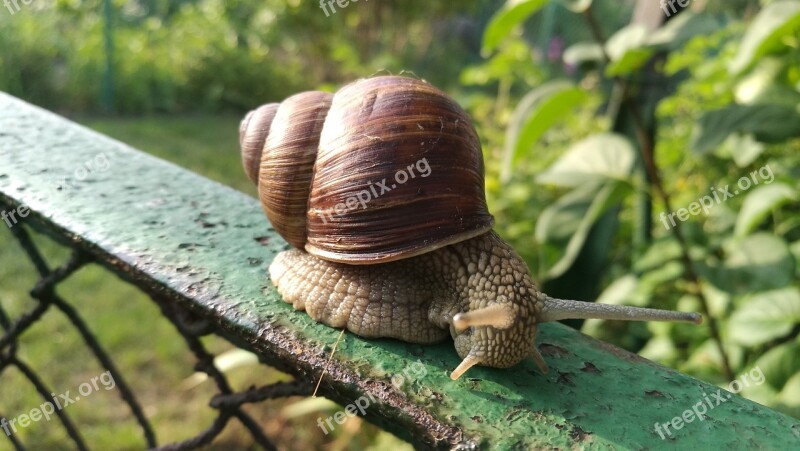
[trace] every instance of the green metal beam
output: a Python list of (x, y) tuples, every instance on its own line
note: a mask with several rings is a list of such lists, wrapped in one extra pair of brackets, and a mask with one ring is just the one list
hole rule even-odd
[[(42, 110), (0, 93), (0, 202), (7, 211), (25, 204), (32, 211), (25, 221), (96, 256), (109, 267), (142, 288), (212, 320), (227, 337), (259, 354), (265, 362), (312, 382), (319, 379), (339, 331), (317, 323), (279, 300), (265, 273), (269, 262), (286, 245), (268, 225), (257, 200), (151, 156)], [(695, 449), (796, 449), (800, 443), (800, 422), (765, 407), (722, 391), (724, 402), (708, 409), (704, 421), (694, 420), (662, 439), (653, 425), (671, 421), (716, 392), (718, 388), (556, 324), (542, 326), (538, 345), (552, 371), (542, 376), (531, 362), (506, 370), (475, 368), (455, 383), (447, 375), (460, 362), (451, 343), (425, 347), (391, 340), (366, 340), (346, 333), (323, 378), (319, 393), (347, 406), (363, 395), (368, 398), (367, 419), (423, 448), (445, 448), (462, 445), (462, 449), (599, 448), (648, 449), (669, 445)], [(405, 374), (403, 384), (392, 385), (392, 376)], [(316, 419), (309, 419), (309, 428), (316, 427)]]

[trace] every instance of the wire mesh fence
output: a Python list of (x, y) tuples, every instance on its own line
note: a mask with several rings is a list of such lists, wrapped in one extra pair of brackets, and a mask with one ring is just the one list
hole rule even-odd
[[(34, 307), (15, 318), (10, 318), (4, 306), (0, 303), (0, 326), (3, 332), (0, 338), (0, 375), (14, 368), (27, 380), (44, 401), (40, 413), (56, 416), (78, 450), (89, 450), (79, 426), (63, 408), (62, 403), (73, 401), (69, 396), (57, 395), (38, 373), (36, 369), (19, 355), (19, 338), (51, 311), (58, 310), (64, 315), (117, 388), (120, 396), (139, 426), (147, 448), (161, 450), (188, 450), (207, 445), (220, 435), (227, 424), (234, 419), (238, 420), (250, 434), (254, 442), (266, 450), (277, 449), (257, 421), (241, 407), (245, 404), (298, 395), (310, 395), (313, 387), (300, 381), (281, 382), (236, 392), (224, 374), (214, 364), (214, 354), (208, 351), (200, 338), (214, 332), (214, 328), (207, 322), (178, 307), (151, 289), (141, 288), (158, 306), (164, 318), (170, 322), (181, 336), (196, 360), (195, 369), (206, 374), (215, 384), (217, 393), (209, 402), (209, 406), (217, 412), (212, 424), (195, 436), (179, 442), (159, 445), (151, 421), (147, 418), (135, 393), (109, 353), (89, 327), (75, 307), (57, 293), (57, 287), (84, 266), (95, 263), (94, 259), (83, 250), (74, 247), (68, 260), (60, 266), (54, 267), (47, 261), (26, 228), (21, 224), (9, 230), (35, 268), (39, 277), (29, 294), (35, 301)], [(0, 425), (7, 439), (16, 450), (28, 449), (15, 433), (23, 415), (11, 419), (0, 409)]]

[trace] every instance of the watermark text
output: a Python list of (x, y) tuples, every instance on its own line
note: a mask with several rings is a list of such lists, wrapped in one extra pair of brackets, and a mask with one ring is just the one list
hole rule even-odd
[(675, 217), (682, 222), (686, 221), (692, 216), (697, 216), (702, 210), (706, 216), (711, 208), (743, 192), (760, 183), (759, 176), (765, 185), (771, 183), (775, 177), (769, 165), (766, 165), (761, 168), (752, 172), (746, 176), (741, 177), (734, 188), (730, 188), (730, 184), (723, 187), (710, 187), (710, 194), (700, 197), (697, 202), (693, 202), (686, 208), (682, 208), (674, 212), (669, 213), (663, 212), (660, 215), (660, 219), (664, 226), (667, 230), (676, 226)]
[[(373, 403), (377, 402), (371, 393), (358, 398), (352, 403), (347, 405), (344, 409), (337, 412), (333, 415), (328, 417), (323, 421), (322, 417), (317, 417), (317, 425), (326, 435), (335, 428), (334, 421), (340, 425), (344, 423), (348, 417), (355, 416), (357, 411), (364, 416), (368, 407)], [(391, 383), (396, 389), (400, 389), (404, 384), (406, 380), (422, 378), (427, 374), (425, 367), (419, 359), (416, 362), (410, 365), (401, 373), (396, 374), (391, 377)]]
[(422, 158), (415, 163), (397, 171), (394, 176), (394, 179), (389, 181), (385, 178), (377, 182), (370, 182), (368, 187), (353, 194), (345, 199), (345, 201), (337, 204), (326, 212), (322, 211), (317, 212), (322, 219), (323, 223), (327, 224), (329, 219), (332, 222), (335, 216), (341, 217), (350, 211), (360, 208), (366, 208), (368, 203), (374, 199), (379, 197), (418, 176), (424, 178), (431, 175), (432, 170), (426, 158)]
[(27, 6), (31, 4), (34, 0), (3, 0), (4, 5), (8, 10), (11, 15), (12, 15), (21, 10), (20, 4)]
[[(55, 187), (56, 191), (62, 191), (67, 192), (75, 187), (75, 182), (79, 182), (85, 180), (92, 172), (102, 172), (108, 170), (110, 166), (108, 156), (104, 153), (100, 153), (93, 158), (88, 160), (82, 165), (74, 170), (72, 180), (68, 181), (67, 177), (62, 177), (61, 180), (56, 180)], [(13, 209), (0, 211), (0, 219), (10, 228), (14, 227), (19, 221), (19, 219), (26, 218), (30, 212), (30, 208), (26, 205), (22, 204)]]
[(667, 17), (669, 17), (673, 14), (677, 14), (677, 10), (675, 6), (676, 2), (682, 9), (688, 6), (691, 0), (660, 0), (660, 6), (662, 10), (663, 10)]
[(101, 385), (106, 390), (114, 389), (116, 384), (109, 370), (97, 376), (92, 377), (89, 381), (81, 383), (78, 389), (79, 395), (71, 396), (69, 390), (62, 394), (51, 393), (51, 401), (47, 401), (39, 406), (32, 409), (27, 413), (23, 413), (12, 419), (0, 418), (0, 428), (9, 436), (18, 431), (18, 428), (25, 428), (43, 418), (48, 422), (52, 415), (70, 405), (79, 401), (82, 397), (86, 397), (99, 390)]
[(663, 423), (655, 423), (654, 429), (659, 435), (662, 440), (666, 440), (667, 436), (672, 437), (672, 433), (670, 427), (677, 431), (696, 419), (702, 422), (707, 417), (706, 413), (723, 403), (731, 399), (732, 395), (740, 392), (743, 388), (751, 385), (751, 378), (754, 385), (759, 385), (765, 382), (765, 377), (760, 367), (756, 367), (741, 375), (741, 382), (737, 379), (729, 383), (728, 390), (731, 393), (722, 394), (722, 388), (709, 395), (703, 392), (702, 398), (690, 408), (683, 411), (681, 415), (673, 417), (670, 421)]
[[(333, 15), (337, 12), (336, 8), (337, 4), (340, 9), (346, 8), (350, 3), (350, 2), (357, 3), (359, 0), (320, 0), (320, 7), (323, 11), (325, 13), (326, 17), (330, 17), (331, 12)], [(370, 0), (363, 0), (366, 1)]]

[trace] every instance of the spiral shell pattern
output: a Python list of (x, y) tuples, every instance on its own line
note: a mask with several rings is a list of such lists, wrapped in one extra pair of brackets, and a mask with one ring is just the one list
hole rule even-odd
[(276, 106), (266, 105), (248, 114), (240, 127), (243, 166), (250, 179), (258, 181), (259, 196), (268, 218), (278, 232), (291, 244), (323, 259), (352, 264), (367, 264), (392, 261), (418, 255), (483, 234), (492, 228), (493, 220), (487, 209), (484, 195), (483, 160), (478, 136), (467, 114), (453, 99), (424, 81), (400, 76), (382, 76), (355, 81), (333, 94), (313, 91), (294, 95)]

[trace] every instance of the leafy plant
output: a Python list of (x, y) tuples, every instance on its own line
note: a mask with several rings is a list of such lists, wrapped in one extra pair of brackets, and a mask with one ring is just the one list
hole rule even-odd
[[(510, 0), (490, 21), (484, 36), (484, 53), (503, 52), (505, 43), (518, 46), (516, 31), (537, 13), (561, 3), (582, 17), (594, 40), (572, 42), (563, 55), (566, 72), (574, 71), (573, 80), (548, 81), (522, 95), (509, 119), (504, 144), (490, 143), (489, 148), (502, 148), (502, 161), (498, 189), (513, 191), (530, 176), (526, 166), (542, 156), (541, 147), (556, 145), (559, 153), (536, 179), (542, 189), (525, 191), (536, 199), (527, 202), (546, 205), (537, 219), (533, 243), (520, 234), (509, 237), (517, 246), (540, 256), (530, 264), (539, 268), (540, 277), (558, 289), (567, 281), (605, 280), (607, 289), (590, 293), (605, 302), (703, 311), (708, 325), (702, 328), (667, 323), (625, 324), (588, 320), (583, 327), (585, 332), (638, 350), (642, 354), (718, 383), (733, 380), (737, 374), (758, 366), (765, 372), (766, 386), (745, 391), (745, 395), (793, 415), (800, 413), (800, 364), (797, 359), (800, 327), (800, 295), (796, 283), (800, 268), (800, 214), (797, 152), (800, 148), (800, 64), (800, 0), (771, 1), (747, 24), (736, 18), (735, 6), (719, 14), (682, 11), (657, 28), (637, 19), (606, 37), (593, 12), (601, 1), (555, 2)], [(599, 122), (606, 130), (562, 126), (574, 119), (576, 112), (580, 118)], [(736, 194), (717, 196), (730, 186)], [(605, 109), (591, 101), (602, 97)], [(638, 2), (639, 9), (659, 7)]]

